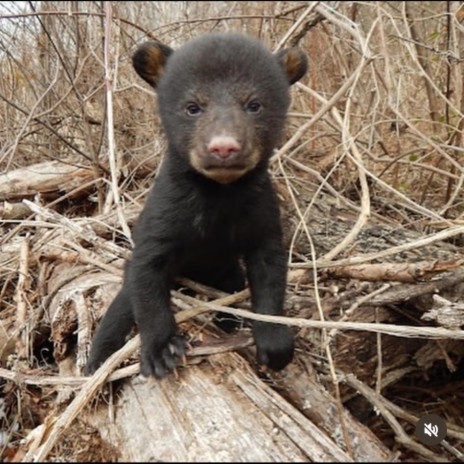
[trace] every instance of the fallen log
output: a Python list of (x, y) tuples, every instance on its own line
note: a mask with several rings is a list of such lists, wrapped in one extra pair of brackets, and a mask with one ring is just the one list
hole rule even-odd
[(68, 192), (86, 183), (91, 182), (94, 177), (94, 173), (90, 168), (82, 167), (78, 167), (71, 164), (65, 164), (60, 161), (50, 161), (17, 169), (0, 175), (0, 200), (14, 200), (32, 196), (39, 193), (43, 194), (53, 192)]
[[(182, 369), (179, 380), (172, 377), (159, 381), (134, 378), (123, 386), (114, 405), (101, 407), (86, 416), (90, 423), (100, 431), (103, 437), (113, 442), (115, 438), (123, 461), (206, 461), (217, 462), (309, 461), (354, 461), (337, 442), (255, 375), (245, 362), (237, 354), (225, 353), (208, 357), (208, 363)], [(348, 423), (356, 437), (356, 459), (386, 460), (389, 454), (372, 433), (350, 417)], [(336, 412), (332, 398), (327, 394), (323, 395), (317, 387), (315, 397), (311, 391), (306, 391), (306, 404), (314, 405), (314, 416), (323, 415), (325, 420), (334, 425), (333, 436), (338, 435)], [(107, 420), (111, 409), (112, 421)]]

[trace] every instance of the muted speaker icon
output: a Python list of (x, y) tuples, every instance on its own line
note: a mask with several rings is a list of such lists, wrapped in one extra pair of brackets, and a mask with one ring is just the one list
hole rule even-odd
[(430, 423), (424, 425), (424, 433), (430, 436), (431, 437), (433, 436), (438, 437), (439, 427)]
[(431, 446), (439, 444), (446, 436), (447, 432), (447, 428), (446, 423), (441, 417), (435, 414), (426, 414), (428, 415), (421, 416), (419, 420), (416, 425), (415, 434), (420, 441), (425, 444)]

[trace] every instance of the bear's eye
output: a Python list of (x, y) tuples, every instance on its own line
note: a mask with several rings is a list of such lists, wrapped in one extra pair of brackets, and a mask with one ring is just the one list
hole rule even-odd
[(250, 100), (252, 101), (248, 102), (245, 108), (245, 110), (249, 113), (251, 113), (256, 114), (260, 112), (262, 108), (262, 104), (257, 100)]
[(189, 116), (196, 116), (202, 113), (203, 110), (202, 109), (199, 105), (193, 102), (191, 102), (187, 104), (186, 109), (186, 114)]

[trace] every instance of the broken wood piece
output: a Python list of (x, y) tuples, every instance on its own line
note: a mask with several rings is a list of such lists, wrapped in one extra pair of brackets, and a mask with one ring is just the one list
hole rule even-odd
[(38, 193), (61, 192), (69, 191), (78, 186), (90, 181), (94, 178), (94, 172), (89, 168), (79, 167), (69, 164), (65, 164), (61, 161), (48, 161), (17, 169), (0, 175), (0, 200), (6, 200), (19, 199), (32, 196)]

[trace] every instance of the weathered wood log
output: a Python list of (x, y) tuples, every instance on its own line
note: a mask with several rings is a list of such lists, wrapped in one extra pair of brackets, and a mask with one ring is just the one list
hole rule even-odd
[(58, 161), (50, 161), (29, 166), (8, 172), (4, 174), (0, 174), (0, 200), (11, 200), (29, 197), (38, 193), (63, 192), (68, 192), (92, 180), (95, 175), (90, 168), (78, 167)]
[[(217, 462), (236, 461), (352, 461), (349, 455), (321, 429), (256, 376), (237, 354), (227, 353), (210, 356), (207, 363), (182, 369), (179, 380), (172, 376), (162, 381), (133, 379), (123, 385), (113, 406), (102, 406), (88, 415), (88, 420), (109, 440), (116, 444), (123, 461), (212, 461)], [(351, 418), (346, 419), (356, 437), (357, 458), (371, 460), (387, 460), (388, 452), (369, 431)], [(333, 399), (327, 394), (323, 395), (317, 387), (315, 397), (312, 391), (304, 392), (306, 404), (315, 407), (314, 417), (323, 416), (329, 426), (334, 425), (333, 436), (341, 433), (336, 427), (337, 419)], [(107, 420), (111, 410), (112, 421)]]

